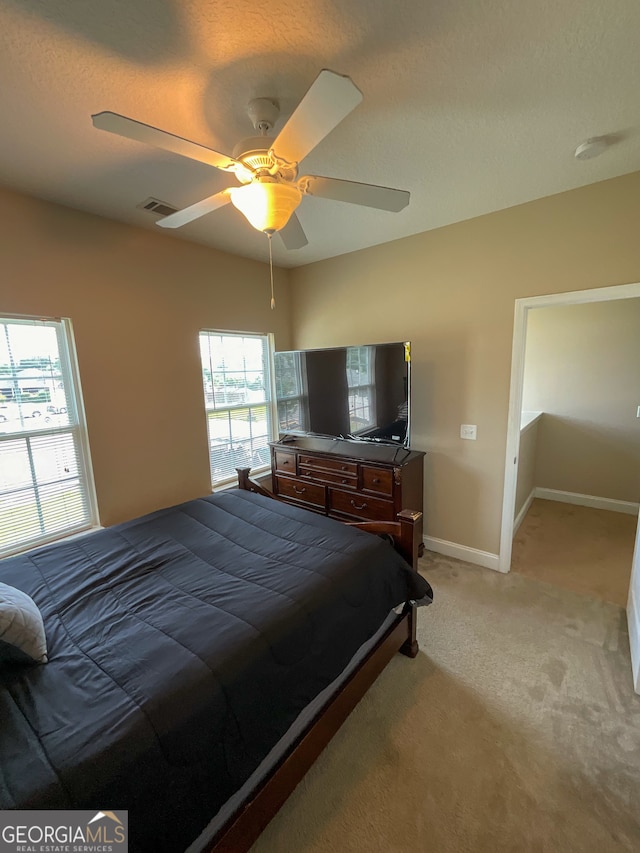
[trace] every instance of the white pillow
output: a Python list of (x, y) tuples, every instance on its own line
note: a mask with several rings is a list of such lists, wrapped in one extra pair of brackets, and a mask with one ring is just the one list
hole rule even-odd
[(48, 659), (45, 631), (41, 614), (35, 602), (25, 593), (0, 581), (0, 664), (5, 662), (18, 663), (46, 663)]

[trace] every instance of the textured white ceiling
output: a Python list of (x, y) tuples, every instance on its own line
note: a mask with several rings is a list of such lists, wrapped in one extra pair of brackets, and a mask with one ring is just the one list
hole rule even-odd
[[(98, 131), (91, 125), (90, 114), (110, 109), (230, 154), (236, 141), (254, 133), (245, 111), (251, 97), (271, 97), (281, 104), (279, 129), (323, 66), (352, 77), (365, 99), (304, 161), (301, 171), (411, 190), (411, 205), (397, 215), (322, 199), (304, 198), (298, 213), (309, 240), (308, 248), (289, 252), (274, 238), (274, 261), (281, 266), (296, 266), (373, 245), (640, 169), (640, 2), (636, 0), (227, 0), (0, 0), (0, 183), (46, 199), (157, 230), (154, 217), (135, 208), (150, 195), (182, 208), (229, 185), (229, 176), (207, 166)], [(231, 204), (170, 235), (187, 239), (260, 260), (268, 258), (266, 241)], [(610, 135), (613, 145), (598, 159), (578, 162), (572, 152), (581, 141), (595, 135)]]

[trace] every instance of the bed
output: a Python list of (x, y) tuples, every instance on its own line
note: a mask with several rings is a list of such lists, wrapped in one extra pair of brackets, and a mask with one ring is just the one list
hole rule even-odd
[[(23, 590), (36, 601), (44, 620), (50, 657), (47, 666), (0, 666), (0, 808), (128, 809), (131, 851), (246, 851), (389, 658), (398, 650), (415, 656), (415, 606), (432, 601), (430, 585), (384, 540), (331, 519), (269, 499), (241, 472), (241, 487), (182, 504), (98, 532), (0, 561), (0, 581)], [(395, 526), (400, 552), (414, 562), (411, 512)]]

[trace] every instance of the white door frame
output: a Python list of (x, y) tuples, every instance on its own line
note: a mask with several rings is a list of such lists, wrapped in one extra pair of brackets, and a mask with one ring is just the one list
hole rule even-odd
[(640, 695), (640, 517), (636, 533), (636, 537), (627, 605), (627, 620), (629, 635), (634, 691)]
[(640, 297), (640, 283), (612, 286), (533, 297), (515, 299), (515, 307), (509, 409), (507, 433), (503, 503), (499, 561), (498, 569), (505, 573), (510, 571), (511, 563), (517, 478), (524, 372), (527, 322), (529, 309), (565, 305), (601, 302), (622, 299)]

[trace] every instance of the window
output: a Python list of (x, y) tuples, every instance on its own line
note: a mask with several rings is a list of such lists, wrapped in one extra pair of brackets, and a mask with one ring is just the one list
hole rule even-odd
[(200, 333), (200, 345), (206, 414), (207, 418), (211, 477), (213, 487), (231, 482), (236, 478), (235, 467), (267, 468), (270, 463), (268, 442), (273, 438), (272, 399), (270, 377), (270, 352), (268, 336), (205, 331)]
[(71, 352), (70, 321), (0, 318), (0, 556), (92, 527), (96, 522), (95, 502), (88, 460), (88, 449)]
[(368, 346), (347, 348), (347, 366), (348, 404), (350, 427), (351, 433), (357, 434), (363, 430), (375, 425), (374, 374), (374, 366), (372, 362), (372, 358), (374, 347)]

